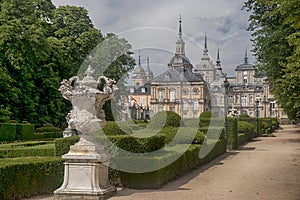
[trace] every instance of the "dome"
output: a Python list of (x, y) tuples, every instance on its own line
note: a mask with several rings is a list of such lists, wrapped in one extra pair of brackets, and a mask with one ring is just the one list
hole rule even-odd
[(237, 66), (235, 70), (236, 71), (244, 71), (255, 70), (255, 66), (251, 64), (248, 63), (247, 48), (245, 52), (244, 63)]
[(176, 65), (181, 64), (185, 65), (183, 64), (190, 64), (190, 63), (189, 59), (185, 56), (183, 55), (179, 55), (177, 54), (171, 59), (170, 64), (170, 65), (174, 65), (174, 64)]
[(133, 73), (136, 75), (145, 75), (145, 71), (139, 64), (139, 66), (135, 68)]
[(251, 64), (245, 63), (243, 64), (241, 64), (236, 67), (236, 71), (241, 71), (254, 70), (255, 68), (255, 66)]

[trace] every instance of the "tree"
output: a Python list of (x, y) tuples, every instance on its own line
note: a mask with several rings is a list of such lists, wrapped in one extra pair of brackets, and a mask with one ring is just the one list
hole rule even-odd
[(300, 23), (300, 2), (297, 0), (276, 0), (272, 1), (264, 0), (249, 0), (245, 2), (244, 7), (247, 11), (251, 12), (249, 19), (250, 23), (248, 30), (252, 32), (254, 47), (253, 51), (258, 61), (261, 70), (266, 71), (271, 87), (271, 91), (284, 110), (288, 115), (290, 119), (300, 119), (300, 89), (299, 85), (300, 77), (300, 36)]
[(53, 18), (51, 20), (51, 26), (53, 33), (53, 37), (49, 38), (54, 41), (54, 49), (59, 50), (59, 54), (63, 55), (63, 61), (62, 59), (63, 64), (61, 68), (59, 69), (61, 78), (68, 78), (72, 76), (76, 75), (82, 63), (85, 59), (88, 54), (104, 39), (100, 31), (95, 28), (94, 27), (88, 15), (87, 10), (81, 7), (69, 6), (61, 6), (54, 10), (53, 14)]
[[(71, 104), (63, 99), (58, 89), (62, 79), (71, 77), (76, 75), (82, 63), (88, 55), (104, 38), (99, 30), (94, 27), (88, 15), (88, 13), (84, 8), (71, 6), (64, 6), (57, 8), (52, 4), (51, 0), (29, 0), (25, 1), (11, 0), (0, 0), (0, 7), (0, 104), (0, 118), (7, 120), (10, 118), (19, 121), (26, 121), (40, 124), (49, 122), (62, 127), (66, 123), (65, 117), (71, 108)], [(129, 52), (130, 46), (126, 40), (120, 39), (118, 45), (127, 50), (124, 55), (117, 58), (112, 65), (114, 70), (105, 74), (111, 78), (118, 78), (118, 72), (126, 72), (127, 66), (133, 66), (133, 62)]]
[(95, 78), (104, 75), (109, 78), (113, 79), (117, 82), (117, 86), (119, 90), (115, 92), (113, 99), (105, 103), (104, 108), (106, 115), (107, 120), (115, 120), (115, 117), (118, 117), (121, 112), (123, 106), (121, 100), (127, 99), (128, 95), (125, 84), (128, 77), (128, 72), (133, 69), (135, 65), (135, 61), (132, 57), (131, 46), (125, 38), (119, 38), (116, 34), (110, 33), (104, 38), (103, 42), (99, 43), (97, 47), (92, 51), (84, 62), (79, 70), (78, 75), (82, 77), (89, 64), (95, 68)]

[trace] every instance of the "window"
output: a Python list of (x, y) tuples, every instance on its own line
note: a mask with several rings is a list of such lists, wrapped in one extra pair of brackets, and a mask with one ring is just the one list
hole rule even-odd
[(171, 112), (175, 112), (175, 107), (174, 106), (170, 106), (170, 110)]
[(146, 98), (144, 97), (140, 97), (140, 106), (145, 107), (146, 105)]
[(205, 79), (207, 83), (210, 83), (210, 77), (208, 76), (206, 76)]
[(141, 88), (141, 92), (144, 93), (146, 92), (146, 88), (142, 87), (144, 88)]
[(275, 110), (275, 102), (273, 100), (271, 103), (270, 101), (270, 106), (272, 110)]
[(233, 97), (234, 96), (230, 95), (228, 97), (228, 104), (233, 104), (234, 100), (233, 102)]
[(170, 92), (170, 102), (174, 102), (175, 100), (175, 91), (173, 90), (171, 91)]
[(248, 75), (247, 71), (244, 71), (243, 74), (243, 81), (246, 86), (248, 83), (248, 76), (246, 75)]
[(193, 109), (194, 111), (198, 110), (199, 106), (198, 108), (198, 100), (194, 100), (193, 103)]
[(198, 95), (199, 91), (198, 88), (193, 88), (193, 95)]
[(241, 98), (241, 105), (243, 106), (247, 106), (247, 96), (245, 95), (244, 94)]
[(182, 94), (184, 95), (188, 95), (189, 92), (188, 89), (183, 89)]
[(158, 112), (162, 112), (164, 109), (163, 110), (163, 105), (159, 105), (158, 108)]
[(183, 100), (183, 110), (186, 110), (184, 111), (188, 110), (188, 104), (186, 100)]
[(161, 102), (164, 100), (164, 91), (163, 90), (159, 90), (158, 93), (158, 101)]

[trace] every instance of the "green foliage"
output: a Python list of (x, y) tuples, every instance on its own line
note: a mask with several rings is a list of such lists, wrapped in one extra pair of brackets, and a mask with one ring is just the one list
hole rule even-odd
[(228, 144), (231, 149), (235, 149), (238, 148), (238, 120), (235, 118), (228, 118)]
[(177, 113), (169, 111), (163, 111), (155, 114), (150, 121), (150, 123), (148, 126), (149, 128), (156, 129), (160, 129), (164, 127), (179, 127), (181, 124), (181, 118)]
[(299, 17), (300, 3), (296, 0), (275, 0), (271, 1), (265, 0), (247, 0), (244, 5), (244, 8), (251, 13), (249, 19), (250, 23), (248, 30), (252, 32), (254, 47), (253, 51), (258, 61), (261, 70), (266, 71), (269, 83), (271, 84), (272, 93), (274, 94), (277, 101), (288, 115), (290, 119), (300, 119), (300, 88), (299, 84), (300, 78), (300, 32)]
[[(111, 143), (107, 143), (107, 141), (105, 141), (100, 137), (96, 137), (96, 138), (99, 142), (105, 146), (105, 150), (113, 154), (118, 156), (120, 152), (119, 149), (121, 149), (129, 152), (136, 153), (143, 153), (152, 152), (160, 149), (164, 147), (165, 146), (165, 142), (166, 140), (164, 135), (156, 135), (146, 138), (140, 138), (134, 137), (130, 135), (114, 135), (112, 136), (108, 136), (108, 139)], [(112, 142), (116, 146), (110, 146)], [(116, 147), (120, 148), (116, 150)]]
[[(199, 165), (199, 164), (203, 164), (208, 162), (219, 155), (225, 152), (226, 146), (226, 140), (221, 140), (216, 143), (212, 150), (207, 156), (202, 159), (199, 159), (199, 152), (201, 146), (196, 144), (191, 145), (187, 151), (175, 161), (168, 166), (158, 170), (152, 172), (142, 173), (133, 173), (121, 172), (114, 170), (112, 174), (116, 174), (117, 171), (120, 178), (119, 178), (122, 185), (127, 187), (140, 189), (151, 188), (159, 188), (165, 183), (193, 169)], [(160, 163), (168, 159), (177, 152), (168, 152), (158, 157), (152, 158), (140, 158), (137, 160), (131, 162), (127, 157), (122, 158), (129, 163), (145, 162), (145, 163), (149, 162), (153, 163), (160, 162)]]
[(0, 144), (0, 158), (7, 158), (26, 157), (43, 157), (47, 156), (52, 157), (54, 156), (54, 144), (43, 144), (45, 145), (31, 146), (13, 146), (10, 148), (2, 148)]
[(41, 158), (22, 158), (4, 159), (0, 159), (0, 199), (19, 199), (29, 197), (33, 195), (44, 193), (51, 193), (62, 184), (64, 171), (63, 168), (63, 162), (61, 158), (47, 157)]
[(62, 129), (52, 126), (45, 126), (43, 127), (38, 128), (34, 131), (37, 133), (52, 132), (60, 132), (61, 130)]
[(106, 124), (106, 126), (102, 129), (105, 134), (108, 135), (121, 135), (132, 134), (132, 131), (130, 126), (125, 122), (121, 122), (107, 121)]
[(241, 133), (252, 134), (254, 131), (254, 125), (250, 123), (243, 121), (238, 121), (238, 132)]
[(17, 124), (17, 129), (16, 136), (18, 140), (31, 140), (35, 139), (34, 137), (34, 133), (35, 125), (29, 124)]
[(71, 136), (73, 137), (62, 138), (56, 139), (55, 142), (55, 156), (57, 156), (59, 157), (69, 152), (71, 144), (72, 145), (73, 145), (78, 142), (80, 138), (78, 137), (80, 136)]
[(0, 141), (14, 141), (16, 137), (16, 126), (17, 125), (13, 124), (0, 123)]
[(247, 114), (241, 114), (239, 117), (240, 119), (249, 118), (249, 115)]
[(203, 118), (210, 118), (214, 117), (212, 112), (210, 111), (204, 111), (206, 112), (202, 112), (200, 115), (200, 119)]
[[(40, 125), (49, 122), (62, 128), (66, 126), (66, 122), (65, 117), (71, 108), (71, 104), (63, 99), (58, 89), (62, 79), (71, 77), (77, 74), (82, 63), (89, 54), (104, 38), (99, 30), (94, 27), (88, 15), (87, 10), (81, 7), (69, 6), (61, 6), (57, 8), (48, 0), (38, 0), (18, 1), (2, 0), (0, 4), (1, 9), (0, 16), (0, 100), (0, 121), (6, 122), (10, 119), (14, 119), (18, 121), (27, 121), (31, 123)], [(122, 77), (126, 78), (126, 74), (135, 64), (130, 52), (131, 46), (125, 39), (121, 39), (116, 36), (109, 34), (106, 39), (113, 42), (111, 46), (118, 46), (118, 51), (114, 49), (110, 51), (106, 48), (102, 48), (98, 51), (93, 51), (104, 60), (110, 57), (112, 62), (108, 70), (96, 75), (105, 75), (118, 81)], [(98, 59), (92, 56), (93, 61), (86, 61), (85, 64), (90, 64), (93, 66), (103, 66), (101, 62), (92, 62)], [(108, 112), (106, 116), (112, 116)], [(119, 53), (116, 57), (115, 51)], [(84, 63), (82, 69), (84, 69)]]
[(33, 136), (34, 140), (46, 140), (58, 138), (62, 138), (63, 136), (63, 132), (61, 131), (59, 132), (51, 132), (35, 133)]

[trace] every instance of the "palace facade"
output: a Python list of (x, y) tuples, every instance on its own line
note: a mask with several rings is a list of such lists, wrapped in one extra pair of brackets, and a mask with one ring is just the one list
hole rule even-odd
[[(176, 45), (174, 56), (170, 59), (167, 70), (155, 77), (150, 69), (149, 58), (147, 58), (147, 65), (146, 69), (142, 68), (140, 54), (137, 67), (134, 70), (132, 78), (133, 85), (130, 89), (128, 116), (134, 119), (149, 119), (158, 112), (163, 111), (174, 111), (184, 118), (197, 118), (203, 111), (212, 111), (215, 116), (220, 116), (229, 115), (229, 116), (246, 114), (252, 117), (275, 117), (279, 119), (287, 118), (278, 105), (270, 93), (267, 78), (264, 73), (257, 73), (257, 68), (253, 65), (248, 63), (247, 50), (244, 56), (244, 62), (236, 66), (235, 71), (235, 77), (229, 77), (222, 71), (219, 49), (217, 53), (216, 63), (209, 57), (208, 50), (207, 37), (205, 34), (203, 55), (200, 59), (200, 63), (193, 66), (189, 59), (186, 55), (185, 46), (182, 36), (182, 22), (180, 18), (179, 25), (178, 39), (175, 44)], [(224, 88), (225, 82), (229, 83), (228, 89)], [(227, 99), (227, 106), (226, 113), (224, 110), (226, 101)]]

